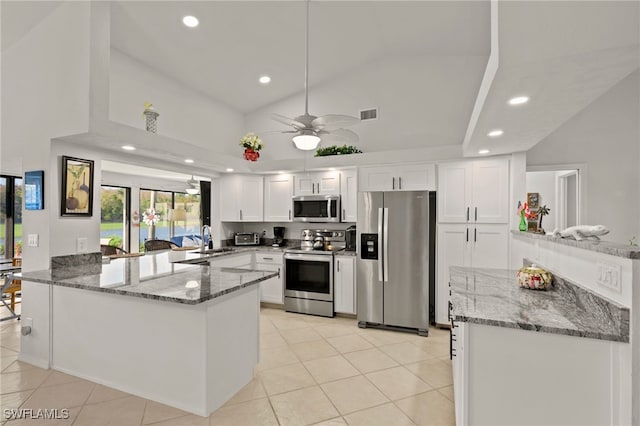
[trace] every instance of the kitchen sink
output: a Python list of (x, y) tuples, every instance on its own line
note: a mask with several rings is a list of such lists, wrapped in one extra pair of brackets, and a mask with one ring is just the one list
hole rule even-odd
[(229, 247), (223, 247), (225, 248), (205, 249), (191, 252), (191, 253), (202, 254), (213, 254), (229, 252), (234, 251), (234, 249)]

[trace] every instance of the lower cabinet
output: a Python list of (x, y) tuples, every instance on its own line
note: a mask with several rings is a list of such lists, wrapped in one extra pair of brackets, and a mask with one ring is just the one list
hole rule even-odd
[(235, 254), (216, 257), (209, 260), (209, 264), (213, 267), (223, 267), (245, 269), (251, 269), (253, 264), (253, 253), (241, 253), (239, 254)]
[[(280, 273), (280, 275), (264, 281), (260, 283), (260, 301), (277, 304), (283, 304), (283, 274)], [(269, 271), (282, 272), (283, 260), (283, 253), (265, 252), (256, 252), (255, 269)]]
[(334, 309), (336, 313), (356, 314), (356, 303), (355, 270), (355, 256), (344, 256), (336, 255), (334, 265)]

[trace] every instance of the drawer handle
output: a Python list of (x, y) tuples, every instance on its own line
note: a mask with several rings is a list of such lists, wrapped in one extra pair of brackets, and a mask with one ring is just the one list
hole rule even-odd
[(263, 257), (264, 260), (273, 260), (273, 257)]

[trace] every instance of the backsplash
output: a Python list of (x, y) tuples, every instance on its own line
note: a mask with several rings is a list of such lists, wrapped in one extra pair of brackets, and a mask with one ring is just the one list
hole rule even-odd
[(267, 233), (261, 237), (273, 239), (273, 226), (282, 226), (286, 228), (285, 235), (285, 239), (300, 239), (300, 234), (303, 229), (316, 229), (339, 230), (345, 230), (350, 226), (356, 224), (352, 222), (332, 223), (316, 223), (294, 222), (269, 222), (235, 223), (227, 222), (222, 224), (223, 233), (222, 240), (232, 238), (232, 233), (243, 232), (255, 232), (261, 235), (263, 230)]

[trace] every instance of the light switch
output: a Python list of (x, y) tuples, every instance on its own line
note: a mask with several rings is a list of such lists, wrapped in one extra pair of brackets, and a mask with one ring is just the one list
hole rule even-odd
[(38, 247), (39, 243), (39, 235), (37, 234), (28, 234), (28, 236), (27, 245), (30, 247)]
[(597, 262), (597, 274), (596, 281), (598, 284), (611, 289), (619, 293), (621, 292), (621, 267), (618, 265), (609, 264), (602, 262)]
[(77, 239), (77, 252), (80, 253), (86, 253), (88, 250), (88, 242), (87, 238), (84, 238), (82, 237)]

